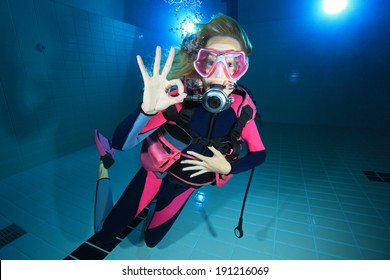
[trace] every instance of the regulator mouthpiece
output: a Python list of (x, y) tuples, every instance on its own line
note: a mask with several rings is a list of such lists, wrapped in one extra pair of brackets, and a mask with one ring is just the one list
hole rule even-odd
[(198, 94), (187, 96), (184, 100), (189, 100), (195, 102), (200, 102), (206, 110), (212, 113), (218, 113), (230, 107), (230, 106), (234, 101), (234, 97), (227, 97), (223, 91), (224, 85), (214, 84), (203, 94)]

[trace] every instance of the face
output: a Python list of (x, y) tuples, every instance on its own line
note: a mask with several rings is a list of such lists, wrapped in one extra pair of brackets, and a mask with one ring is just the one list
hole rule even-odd
[[(203, 83), (206, 91), (210, 86), (212, 84), (220, 84), (226, 86), (224, 90), (225, 94), (229, 95), (234, 89), (234, 82), (237, 82), (237, 79), (233, 81), (223, 70), (223, 67), (219, 64), (216, 69), (211, 76), (203, 79)], [(239, 41), (233, 38), (225, 36), (217, 36), (209, 39), (205, 47), (208, 48), (217, 50), (221, 52), (231, 50), (238, 51), (242, 51), (241, 45), (240, 45)], [(234, 58), (226, 58), (226, 65), (231, 72), (234, 68)]]

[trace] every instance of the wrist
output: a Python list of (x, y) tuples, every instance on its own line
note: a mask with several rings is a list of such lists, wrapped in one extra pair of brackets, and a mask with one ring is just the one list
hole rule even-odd
[(144, 108), (144, 104), (142, 103), (140, 106), (140, 108), (143, 114), (148, 115), (146, 116), (151, 116), (156, 114), (159, 112), (157, 111), (153, 111), (147, 110)]
[(232, 167), (230, 163), (228, 163), (227, 167), (226, 165), (227, 169), (226, 167), (226, 172), (220, 174), (225, 175), (229, 175), (231, 173), (232, 169)]

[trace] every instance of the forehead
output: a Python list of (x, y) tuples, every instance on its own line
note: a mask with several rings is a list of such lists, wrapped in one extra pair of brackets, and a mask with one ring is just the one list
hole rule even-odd
[(225, 36), (216, 36), (211, 38), (207, 41), (206, 48), (211, 48), (216, 49), (221, 51), (228, 50), (237, 50), (242, 51), (241, 46), (239, 41), (231, 37)]

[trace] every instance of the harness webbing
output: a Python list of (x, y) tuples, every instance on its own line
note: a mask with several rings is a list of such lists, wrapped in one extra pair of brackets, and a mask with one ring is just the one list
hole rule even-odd
[(188, 123), (190, 122), (196, 107), (190, 106), (186, 106), (185, 102), (183, 107), (178, 113), (176, 106), (171, 106), (166, 110), (164, 114), (167, 119), (173, 121), (187, 130), (193, 139), (192, 143), (196, 143), (200, 144), (204, 146), (213, 146), (221, 152), (227, 154), (231, 149), (231, 153), (226, 156), (227, 160), (231, 161), (237, 158), (240, 152), (241, 141), (239, 140), (241, 136), (242, 131), (247, 122), (251, 119), (253, 113), (253, 109), (249, 105), (245, 105), (242, 109), (240, 114), (231, 130), (226, 137), (208, 139), (208, 138), (199, 136), (197, 133), (188, 127)]

